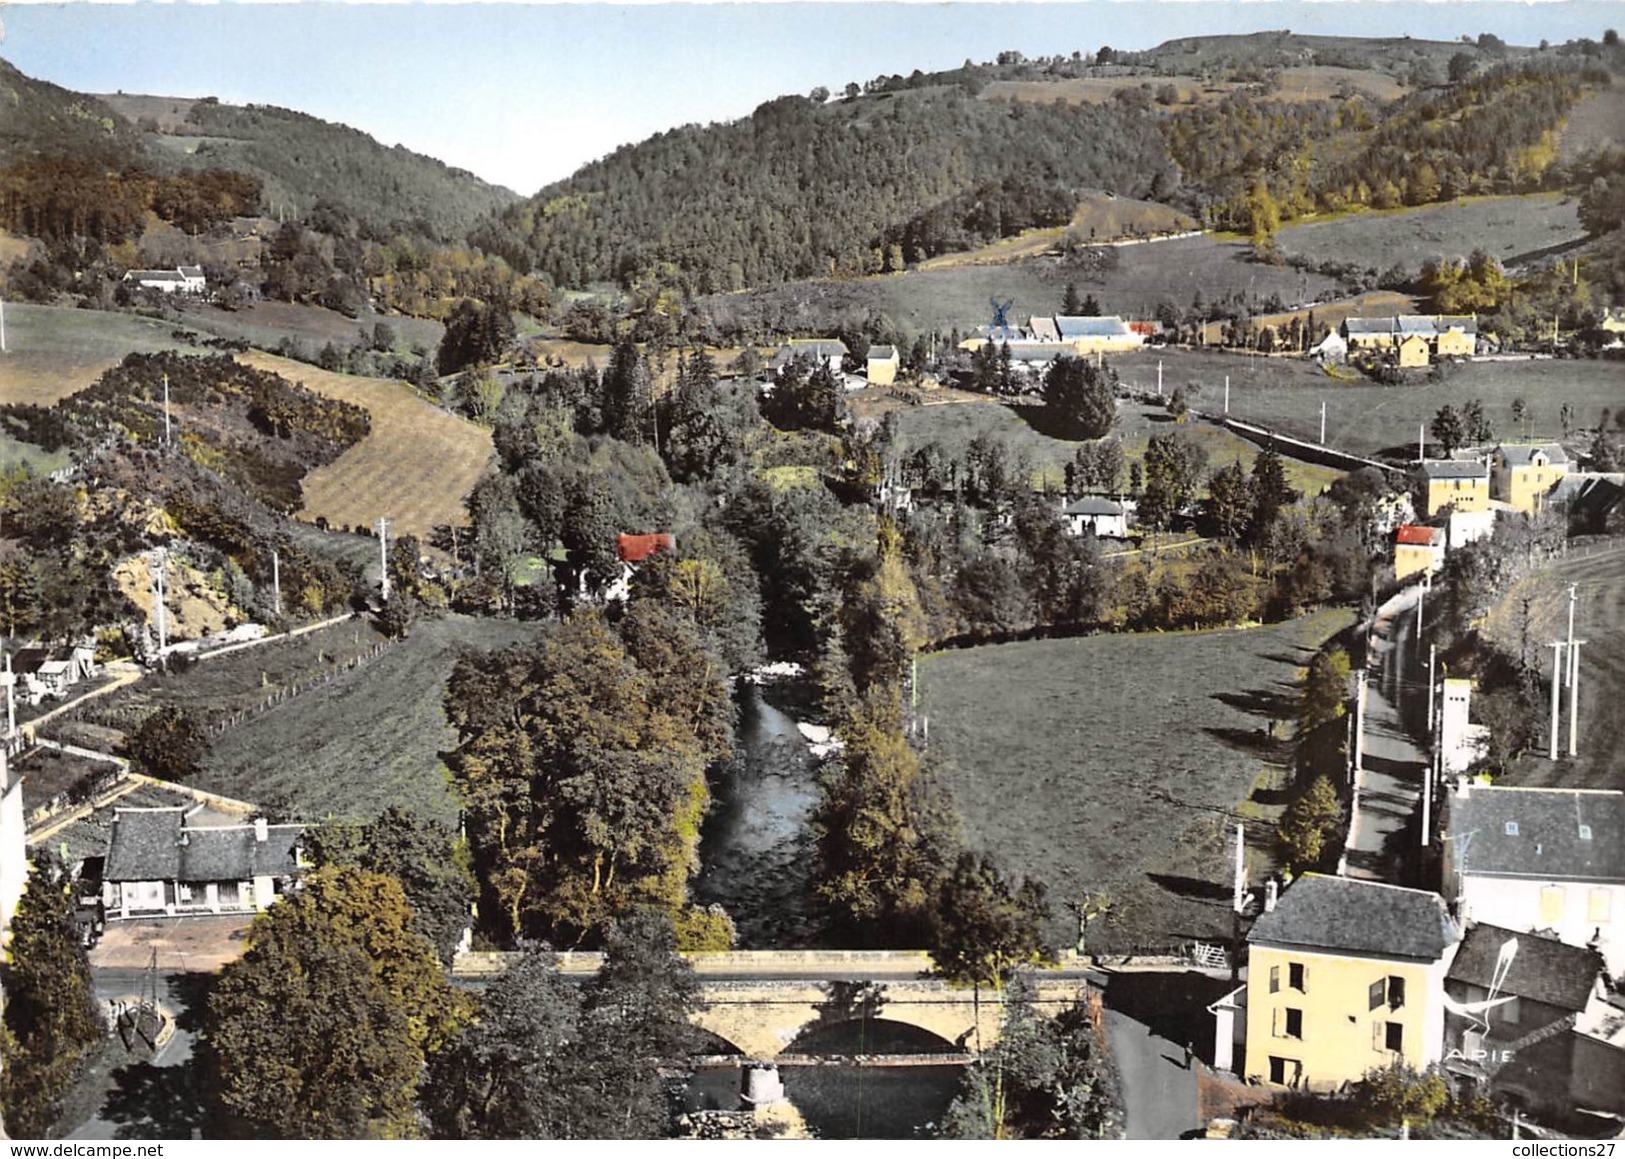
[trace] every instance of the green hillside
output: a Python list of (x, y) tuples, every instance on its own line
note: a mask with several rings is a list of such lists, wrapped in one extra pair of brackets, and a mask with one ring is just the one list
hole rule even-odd
[(4, 60), (0, 62), (0, 163), (2, 167), (41, 158), (71, 157), (88, 163), (123, 167), (144, 160), (147, 151), (138, 131), (99, 98), (77, 93), (24, 75)]

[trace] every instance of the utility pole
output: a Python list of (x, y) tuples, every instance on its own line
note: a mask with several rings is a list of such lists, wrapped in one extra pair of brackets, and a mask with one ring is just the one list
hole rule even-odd
[(1163, 363), (1160, 359), (1157, 365), (1157, 393), (1160, 399), (1163, 393)]
[(1569, 586), (1568, 648), (1569, 667), (1566, 682), (1569, 688), (1570, 716), (1568, 754), (1571, 758), (1577, 756), (1578, 698), (1578, 648), (1584, 641), (1576, 640), (1574, 634), (1575, 611), (1578, 597), (1578, 585), (1572, 582)]
[(14, 689), (15, 675), (12, 668), (11, 654), (8, 650), (5, 655), (5, 669), (7, 708), (7, 718), (6, 745), (0, 748), (7, 747), (16, 733), (15, 704)]
[(1551, 697), (1551, 722), (1549, 748), (1549, 759), (1555, 761), (1558, 757), (1560, 714), (1559, 700), (1561, 679), (1564, 666), (1563, 651), (1564, 641), (1552, 641), (1550, 645), (1554, 648), (1554, 665), (1552, 674)]
[(166, 373), (162, 375), (163, 391), (164, 442), (166, 448), (170, 447), (172, 440), (170, 408), (169, 381)]
[(161, 663), (167, 650), (167, 611), (166, 607), (167, 589), (167, 578), (166, 574), (167, 558), (164, 549), (160, 548), (154, 552), (154, 587), (156, 622), (158, 641), (158, 657)]
[(0, 353), (6, 353), (7, 349), (4, 316), (4, 306), (3, 299), (0, 299)]
[(1430, 759), (1424, 767), (1421, 800), (1422, 811), (1421, 822), (1420, 844), (1424, 849), (1430, 845), (1431, 812), (1431, 806), (1434, 760)]
[(380, 546), (381, 576), (381, 592), (382, 598), (386, 603), (390, 597), (390, 588), (388, 572), (388, 560), (387, 537), (389, 526), (389, 519), (381, 517), (377, 522), (376, 526), (378, 531)]
[(273, 606), (274, 612), (277, 616), (281, 615), (279, 561), (279, 552), (273, 548), (272, 554), (273, 576)]
[(1228, 415), (1230, 407), (1229, 401), (1230, 399), (1230, 379), (1227, 374), (1224, 381), (1224, 413)]
[(1357, 674), (1356, 709), (1354, 744), (1353, 770), (1356, 778), (1363, 769), (1364, 745), (1364, 729), (1368, 698), (1368, 668), (1362, 667)]
[(1430, 736), (1434, 734), (1435, 719), (1436, 687), (1435, 675), (1436, 657), (1436, 645), (1429, 644), (1428, 684), (1427, 729)]
[(1418, 463), (1425, 462), (1425, 424), (1419, 424)]
[(1323, 400), (1320, 407), (1320, 428), (1319, 445), (1325, 446), (1326, 430), (1326, 402)]

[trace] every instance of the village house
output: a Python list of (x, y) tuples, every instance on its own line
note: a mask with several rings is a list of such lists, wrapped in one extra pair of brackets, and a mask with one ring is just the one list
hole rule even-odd
[(1603, 332), (1612, 336), (1614, 343), (1618, 343), (1625, 335), (1625, 307), (1609, 307), (1604, 310), (1599, 326)]
[(1339, 328), (1339, 332), (1346, 343), (1347, 350), (1351, 353), (1359, 351), (1385, 351), (1392, 347), (1396, 340), (1395, 326), (1392, 319), (1350, 317), (1345, 319)]
[[(1586, 1036), (1574, 1032), (1582, 1014), (1595, 1005), (1606, 1004), (1611, 994), (1602, 958), (1593, 950), (1568, 945), (1551, 938), (1480, 923), (1470, 928), (1446, 976), (1446, 1045), (1444, 1069), (1483, 1095), (1514, 1104), (1548, 1121), (1566, 1116), (1573, 1107), (1577, 1057), (1586, 1052)], [(1616, 1067), (1615, 1103), (1625, 1098), (1625, 1071)]]
[(1489, 731), (1486, 725), (1472, 723), (1470, 709), (1474, 681), (1463, 678), (1446, 678), (1440, 682), (1438, 709), (1439, 713), (1438, 746), (1441, 770), (1447, 775), (1455, 775), (1465, 771), (1488, 756)]
[(181, 266), (167, 270), (131, 270), (125, 274), (124, 280), (146, 289), (155, 289), (165, 293), (180, 293), (192, 295), (200, 295), (206, 292), (206, 279), (202, 268), (197, 266)]
[(1429, 343), (1425, 337), (1417, 334), (1407, 334), (1399, 339), (1396, 349), (1396, 361), (1398, 366), (1403, 369), (1423, 368), (1429, 365), (1430, 357)]
[(1625, 939), (1619, 931), (1625, 920), (1625, 792), (1600, 790), (1493, 787), (1462, 781), (1444, 803), (1443, 891), (1460, 920), (1489, 923), (1512, 930), (1548, 932), (1567, 944), (1599, 949), (1615, 977), (1625, 971)]
[(1394, 351), (1399, 367), (1426, 367), (1432, 359), (1473, 357), (1477, 351), (1477, 318), (1469, 316), (1416, 315), (1397, 315), (1374, 317), (1348, 317), (1338, 329), (1350, 353), (1362, 351), (1383, 355)]
[(843, 368), (843, 362), (850, 352), (844, 342), (838, 339), (792, 339), (781, 347), (769, 364), (769, 368), (775, 372), (781, 371), (797, 358), (806, 359), (816, 367), (820, 362), (836, 375), (841, 375)]
[(1569, 462), (1562, 447), (1556, 443), (1523, 445), (1501, 445), (1496, 448), (1491, 461), (1491, 497), (1526, 515), (1537, 515), (1544, 507), (1548, 495), (1568, 472)]
[[(1458, 513), (1477, 513), (1490, 511), (1490, 471), (1488, 465), (1476, 460), (1430, 460), (1422, 464), (1426, 498), (1424, 517), (1431, 518), (1447, 507)], [(1451, 547), (1460, 546), (1452, 542)]]
[(1246, 990), (1245, 1077), (1251, 1081), (1330, 1091), (1375, 1069), (1404, 1064), (1419, 1071), (1442, 1060), (1444, 1036), (1444, 980), (1462, 936), (1440, 896), (1429, 892), (1369, 881), (1306, 873), (1265, 906), (1248, 936), (1249, 968)]
[(1443, 567), (1445, 555), (1445, 531), (1440, 528), (1411, 525), (1404, 525), (1397, 528), (1394, 534), (1394, 577), (1396, 582), (1403, 582), (1413, 576), (1434, 574)]
[(1477, 318), (1472, 316), (1438, 316), (1434, 318), (1435, 328), (1433, 343), (1433, 354), (1438, 358), (1472, 358), (1477, 352)]
[(1071, 535), (1076, 536), (1091, 533), (1098, 538), (1124, 539), (1128, 537), (1127, 514), (1123, 505), (1112, 499), (1096, 496), (1085, 496), (1066, 505), (1063, 509)]
[(204, 825), (193, 822), (203, 807), (116, 808), (102, 873), (102, 899), (109, 916), (127, 918), (164, 914), (174, 916), (262, 911), (288, 890), (307, 865), (303, 852), (304, 825), (270, 824), (261, 817), (250, 824)]
[(1557, 505), (1567, 512), (1570, 534), (1604, 534), (1625, 532), (1625, 472), (1571, 472), (1562, 477), (1548, 497), (1548, 503)]
[(94, 657), (94, 648), (86, 643), (72, 647), (65, 657), (44, 648), (24, 648), (7, 658), (6, 672), (0, 675), (0, 685), (10, 686), (16, 699), (26, 704), (36, 706), (49, 699), (65, 699), (73, 687), (81, 682), (95, 678), (99, 669)]
[(895, 382), (900, 366), (899, 352), (894, 345), (873, 345), (868, 350), (866, 362), (866, 377), (869, 384), (873, 386), (891, 385)]

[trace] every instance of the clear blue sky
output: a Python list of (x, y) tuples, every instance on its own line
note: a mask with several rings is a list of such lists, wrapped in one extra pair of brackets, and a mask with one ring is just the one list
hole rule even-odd
[(1012, 48), (1033, 56), (1112, 47), (1141, 49), (1179, 35), (1282, 29), (1305, 33), (1452, 39), (1488, 31), (1516, 44), (1556, 43), (1625, 23), (1620, 0), (1527, 3), (1340, 0), (1232, 3), (1207, 0), (1087, 0), (1045, 4), (653, 4), (623, 7), (582, 4), (6, 4), (1, 55), (29, 75), (81, 91), (145, 93), (273, 104), (356, 126), (389, 145), (401, 144), (527, 194), (617, 147), (680, 124), (737, 118), (773, 96), (888, 74), (952, 67)]

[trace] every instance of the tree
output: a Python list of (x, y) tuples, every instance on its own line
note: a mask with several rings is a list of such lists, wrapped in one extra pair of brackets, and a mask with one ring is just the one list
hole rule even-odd
[(1438, 410), (1430, 424), (1430, 432), (1435, 440), (1440, 443), (1447, 458), (1451, 456), (1458, 447), (1462, 446), (1467, 436), (1467, 429), (1462, 417), (1453, 406), (1446, 404)]
[(196, 773), (209, 752), (210, 744), (205, 732), (189, 713), (177, 706), (171, 705), (160, 708), (148, 716), (126, 742), (131, 761), (151, 775), (167, 780), (184, 781)]
[(1522, 427), (1529, 416), (1528, 404), (1522, 396), (1514, 398), (1510, 405), (1511, 416), (1515, 427)]
[(473, 365), (497, 362), (516, 338), (517, 332), (511, 313), (502, 305), (465, 298), (460, 301), (448, 320), (436, 357), (437, 370), (443, 376), (455, 373)]
[(412, 909), (412, 928), (428, 940), (447, 966), (470, 923), (474, 887), (465, 844), (450, 827), (391, 804), (370, 823), (331, 821), (310, 832), (311, 855), (317, 865), (351, 865), (398, 880)]
[(1450, 58), (1447, 67), (1447, 75), (1451, 84), (1459, 84), (1471, 78), (1476, 70), (1476, 62), (1473, 55), (1465, 52), (1456, 52)]
[(607, 936), (605, 966), (583, 985), (562, 978), (552, 955), (531, 948), (483, 995), (478, 1018), (431, 1060), (423, 1094), (424, 1111), (435, 1137), (457, 1139), (606, 1139), (663, 1137), (667, 1121), (666, 1094), (659, 1068), (686, 1061), (697, 1037), (689, 1016), (700, 1007), (698, 985), (687, 962), (677, 955), (670, 925), (659, 916), (641, 912), (615, 924)]
[(1116, 417), (1116, 403), (1113, 387), (1113, 373), (1082, 359), (1063, 357), (1052, 362), (1044, 377), (1043, 394), (1047, 417), (1062, 437), (1073, 439), (1099, 439), (1109, 433)]
[(1206, 463), (1206, 452), (1181, 431), (1154, 433), (1149, 440), (1144, 459), (1145, 490), (1140, 507), (1140, 517), (1155, 528), (1166, 529), (1193, 498)]
[(1342, 648), (1335, 647), (1316, 654), (1311, 661), (1300, 698), (1299, 715), (1300, 726), (1307, 732), (1342, 718), (1345, 714), (1351, 671), (1349, 656)]
[(1287, 484), (1282, 460), (1272, 449), (1266, 448), (1256, 456), (1251, 473), (1251, 487), (1254, 503), (1246, 534), (1247, 543), (1257, 545), (1266, 542), (1282, 511), (1298, 499), (1298, 493)]
[(12, 1138), (43, 1138), (61, 1110), (61, 1099), (73, 1082), (83, 1059), (104, 1034), (86, 955), (75, 921), (72, 883), (62, 863), (47, 849), (35, 853), (34, 865), (12, 921), (5, 987), (4, 1034), (0, 1038), (0, 1101)]
[(1330, 839), (1340, 830), (1343, 819), (1342, 803), (1328, 778), (1322, 774), (1316, 778), (1305, 792), (1294, 801), (1282, 818), (1278, 835), (1287, 863), (1295, 873), (1318, 867), (1329, 846)]
[(1082, 310), (1082, 301), (1079, 296), (1075, 283), (1069, 282), (1065, 285), (1061, 314), (1068, 316), (1078, 316)]
[(466, 998), (450, 986), (430, 944), (412, 929), (411, 910), (400, 884), (390, 877), (347, 866), (329, 866), (306, 875), (299, 891), (262, 913), (251, 926), (245, 955), (222, 970), (205, 1012), (206, 1068), (223, 1125), (230, 1134), (266, 1138), (407, 1138), (418, 1133), (416, 1097), (426, 1058), (446, 1045), (466, 1014)]
[(937, 901), (931, 948), (935, 971), (952, 981), (1001, 989), (1017, 968), (1049, 961), (1053, 951), (1045, 944), (1043, 929), (1049, 915), (1043, 884), (1028, 878), (1015, 887), (988, 856), (964, 852), (942, 884)]
[(1117, 494), (1123, 483), (1125, 459), (1120, 441), (1113, 439), (1085, 443), (1076, 450), (1068, 475), (1068, 488), (1073, 491), (1085, 490)]
[(1221, 537), (1237, 539), (1252, 519), (1254, 506), (1253, 485), (1246, 471), (1238, 461), (1215, 473), (1210, 480), (1207, 513)]

